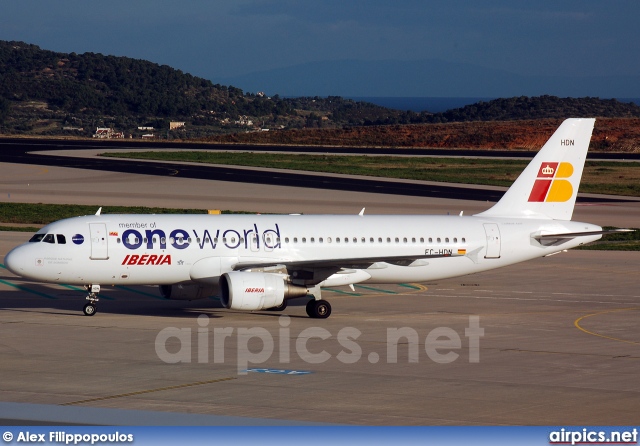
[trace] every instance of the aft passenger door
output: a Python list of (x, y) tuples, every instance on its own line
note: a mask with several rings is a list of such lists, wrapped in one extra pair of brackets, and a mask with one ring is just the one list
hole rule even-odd
[(486, 237), (486, 251), (485, 258), (489, 259), (494, 258), (500, 258), (501, 245), (500, 236), (500, 232), (497, 223), (485, 223), (484, 226)]

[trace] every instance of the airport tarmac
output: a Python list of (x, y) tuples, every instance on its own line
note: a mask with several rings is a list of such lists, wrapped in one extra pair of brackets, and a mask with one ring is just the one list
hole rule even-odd
[[(155, 287), (105, 288), (96, 317), (83, 317), (84, 292), (77, 288), (26, 282), (0, 267), (0, 402), (44, 404), (54, 407), (103, 408), (213, 415), (346, 424), (411, 424), (604, 425), (637, 424), (640, 411), (640, 337), (637, 330), (640, 307), (639, 252), (572, 251), (481, 274), (421, 284), (360, 286), (324, 291), (334, 310), (329, 320), (308, 319), (302, 302), (293, 301), (284, 312), (238, 312), (222, 309), (215, 299), (187, 302), (161, 300)], [(210, 208), (295, 213), (356, 213), (365, 206), (368, 213), (473, 213), (487, 208), (491, 203), (267, 186), (86, 171), (72, 169), (2, 164), (1, 201)], [(577, 206), (574, 219), (604, 225), (637, 226), (640, 219), (640, 202)], [(31, 237), (26, 233), (0, 232), (0, 264), (10, 248)], [(437, 339), (443, 344), (439, 349), (427, 348)], [(408, 336), (396, 341), (397, 330)]]

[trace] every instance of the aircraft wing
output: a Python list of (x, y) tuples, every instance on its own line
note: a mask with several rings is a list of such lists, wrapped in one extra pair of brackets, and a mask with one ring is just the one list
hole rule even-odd
[(343, 268), (361, 269), (365, 269), (376, 263), (381, 262), (403, 266), (407, 266), (418, 260), (448, 257), (460, 257), (465, 255), (454, 253), (441, 253), (437, 254), (407, 255), (399, 256), (367, 257), (332, 259), (300, 260), (292, 260), (274, 259), (273, 261), (243, 262), (236, 263), (233, 270), (244, 270), (256, 268), (283, 266), (290, 270), (333, 269), (339, 270)]

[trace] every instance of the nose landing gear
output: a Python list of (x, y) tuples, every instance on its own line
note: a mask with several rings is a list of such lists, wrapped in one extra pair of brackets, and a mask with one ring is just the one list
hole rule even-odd
[(100, 285), (85, 285), (85, 290), (86, 288), (89, 294), (86, 298), (89, 302), (84, 306), (83, 311), (86, 316), (93, 316), (97, 311), (97, 302), (99, 301), (98, 294), (100, 291)]

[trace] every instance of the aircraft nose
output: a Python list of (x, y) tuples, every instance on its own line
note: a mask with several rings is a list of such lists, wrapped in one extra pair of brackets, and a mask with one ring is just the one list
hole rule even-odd
[(25, 261), (24, 263), (25, 258), (24, 254), (19, 247), (10, 251), (5, 257), (4, 262), (7, 269), (14, 274), (21, 276), (24, 275)]

